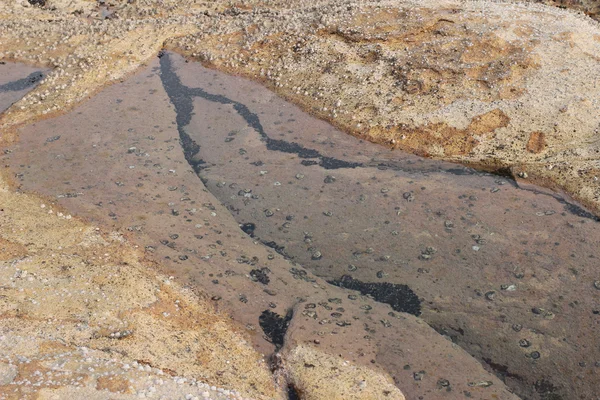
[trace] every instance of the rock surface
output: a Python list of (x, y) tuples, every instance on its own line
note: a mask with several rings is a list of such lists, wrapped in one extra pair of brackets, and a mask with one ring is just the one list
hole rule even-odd
[[(596, 211), (600, 210), (598, 143), (600, 91), (595, 80), (600, 74), (600, 29), (591, 19), (573, 13), (536, 5), (488, 2), (381, 2), (317, 1), (310, 4), (268, 1), (198, 3), (190, 1), (57, 1), (39, 2), (3, 2), (0, 6), (0, 60), (21, 61), (52, 69), (39, 85), (0, 117), (0, 144), (14, 144), (18, 126), (68, 111), (109, 84), (122, 81), (152, 59), (161, 48), (175, 49), (214, 67), (260, 80), (278, 93), (350, 133), (414, 153), (507, 172), (565, 191)], [(59, 228), (41, 217), (14, 219), (27, 211), (38, 217), (40, 204), (27, 206), (26, 196), (4, 189), (6, 204), (0, 242), (6, 278), (13, 278), (2, 299), (10, 342), (21, 343), (5, 351), (26, 358), (7, 361), (1, 368), (3, 386), (13, 391), (15, 379), (40, 370), (28, 370), (27, 356), (39, 363), (74, 359), (76, 366), (62, 373), (81, 378), (88, 390), (147, 391), (145, 379), (158, 379), (158, 369), (237, 390), (246, 397), (282, 396), (256, 349), (268, 354), (279, 346), (256, 332), (257, 310), (269, 310), (270, 297), (259, 286), (247, 291), (246, 270), (236, 266), (231, 283), (213, 289), (207, 282), (194, 295), (181, 289), (164, 290), (164, 277), (148, 272), (139, 253), (116, 235), (94, 233), (88, 225), (63, 218), (81, 231)], [(436, 368), (447, 376), (464, 377), (450, 397), (469, 390), (482, 397), (515, 398), (505, 386), (462, 351), (451, 346), (417, 318), (400, 315), (406, 334), (418, 341), (429, 353), (403, 355), (408, 361), (434, 366), (441, 355), (453, 354), (454, 359)], [(322, 340), (323, 355), (304, 347), (295, 354), (291, 343), (308, 343), (323, 328), (305, 314), (290, 321), (301, 328), (283, 336), (293, 360), (311, 358), (328, 368), (337, 362), (325, 355), (342, 353), (362, 370), (369, 355), (390, 353), (392, 338), (382, 334), (357, 357), (346, 343), (358, 343), (354, 329), (331, 329), (336, 339)], [(343, 293), (297, 268), (294, 277), (305, 283), (288, 285), (290, 265), (275, 257), (276, 292), (287, 294), (277, 298), (278, 318), (313, 295), (325, 301)], [(95, 211), (92, 202), (68, 199), (66, 205), (112, 229), (132, 229), (134, 242), (153, 247), (164, 232), (163, 219), (148, 222), (149, 233), (135, 233), (136, 215), (125, 215), (122, 221)], [(268, 250), (247, 251), (252, 246), (237, 236), (224, 249), (218, 242), (202, 247), (204, 255), (215, 257), (202, 273), (219, 274), (244, 255), (253, 253), (265, 260)], [(190, 265), (180, 269), (184, 255), (167, 246), (150, 256), (164, 272), (178, 270), (183, 284), (196, 284), (203, 276)], [(201, 361), (220, 366), (206, 354), (209, 348), (219, 348), (224, 342), (241, 355), (231, 364), (257, 374), (251, 385), (238, 374), (208, 369)], [(125, 363), (151, 364), (131, 390), (122, 383), (101, 382), (95, 366), (82, 364), (88, 359), (119, 375)], [(98, 279), (98, 294), (108, 282), (116, 297), (124, 302), (117, 311), (93, 303), (86, 316), (81, 309), (83, 285)], [(311, 371), (279, 371), (309, 398), (331, 388), (316, 387)], [(196, 299), (204, 291), (222, 299), (224, 306), (249, 332), (240, 335), (212, 308), (213, 303)], [(408, 396), (439, 392), (435, 381), (411, 382), (412, 374), (395, 379)], [(164, 341), (168, 322), (194, 345), (196, 366), (178, 343)], [(223, 207), (211, 205), (212, 197), (199, 189), (190, 196), (203, 205), (202, 218), (228, 214)], [(71, 287), (78, 302), (45, 291), (36, 276)], [(226, 217), (210, 228), (218, 235), (239, 235), (234, 219)], [(126, 317), (137, 329), (115, 341), (112, 329)], [(140, 199), (111, 189), (106, 200), (115, 195), (130, 210), (139, 207)], [(366, 318), (376, 323), (386, 319), (387, 309), (376, 304)], [(255, 296), (252, 312), (239, 305), (242, 288)], [(123, 273), (131, 278), (119, 286), (105, 274)], [(106, 164), (109, 157), (101, 153), (98, 171), (124, 167)], [(203, 318), (210, 320), (199, 332), (188, 321)], [(78, 391), (71, 378), (64, 393), (51, 393), (60, 397)], [(177, 311), (187, 316), (171, 323), (165, 315)], [(109, 344), (117, 354), (113, 362), (102, 354)], [(163, 179), (164, 193), (182, 183)], [(17, 341), (35, 331), (40, 335), (28, 344)], [(398, 371), (400, 361), (387, 359), (386, 369)], [(158, 214), (169, 203), (162, 200), (151, 205)], [(81, 275), (75, 278), (61, 268), (71, 265)], [(132, 296), (127, 289), (139, 284), (146, 289)], [(17, 396), (27, 396), (27, 385), (17, 385)], [(160, 356), (147, 358), (150, 348), (162, 349)], [(74, 352), (64, 359), (57, 343)], [(384, 382), (388, 378), (373, 371), (372, 381)], [(160, 153), (164, 163), (184, 164)], [(117, 181), (135, 185), (137, 176)], [(346, 308), (356, 316), (363, 312), (351, 305)], [(250, 335), (253, 346), (243, 342), (244, 335)], [(133, 346), (122, 355), (125, 340)], [(587, 11), (593, 16), (593, 4), (586, 2)], [(210, 336), (214, 329), (225, 341)], [(70, 338), (64, 344), (56, 336)], [(186, 307), (173, 306), (176, 299)], [(85, 358), (85, 348), (94, 355)], [(79, 263), (89, 264), (83, 272)]]

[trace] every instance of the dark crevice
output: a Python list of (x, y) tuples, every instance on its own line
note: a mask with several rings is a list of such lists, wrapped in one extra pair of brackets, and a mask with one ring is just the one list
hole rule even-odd
[(274, 241), (265, 241), (261, 240), (261, 243), (266, 246), (273, 249), (278, 253), (284, 257), (286, 259), (291, 260), (295, 257), (288, 255), (285, 251), (285, 246), (279, 245)]
[(240, 224), (240, 227), (242, 231), (251, 237), (254, 237), (254, 232), (256, 228), (256, 225), (253, 223), (243, 223), (245, 224)]
[(301, 398), (302, 398), (298, 389), (292, 384), (288, 384), (287, 390), (288, 400), (301, 400)]

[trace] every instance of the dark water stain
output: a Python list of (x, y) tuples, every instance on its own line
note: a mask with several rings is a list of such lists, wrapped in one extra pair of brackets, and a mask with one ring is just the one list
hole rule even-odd
[(523, 190), (531, 192), (537, 195), (547, 196), (551, 197), (564, 206), (564, 210), (569, 213), (576, 216), (592, 220), (596, 222), (600, 222), (600, 217), (597, 216), (578, 205), (568, 201), (564, 198), (557, 194), (547, 192), (529, 188), (518, 186), (520, 190)]
[(168, 55), (160, 52), (161, 80), (176, 111), (176, 123), (185, 158), (196, 173), (200, 172), (206, 163), (202, 160), (196, 157), (200, 150), (200, 146), (188, 135), (184, 128), (190, 123), (193, 114), (193, 100), (186, 87), (181, 84), (180, 80), (176, 74), (172, 72), (171, 63)]
[(288, 327), (293, 315), (292, 310), (288, 311), (285, 316), (281, 316), (270, 310), (264, 310), (259, 317), (259, 324), (269, 341), (276, 346), (276, 350), (279, 350), (283, 345)]
[(544, 400), (565, 400), (562, 396), (557, 393), (558, 389), (553, 383), (546, 379), (542, 379), (535, 382), (534, 386), (536, 391), (540, 396)]
[(198, 97), (216, 103), (232, 106), (251, 128), (258, 132), (262, 140), (266, 142), (267, 149), (299, 155), (298, 157), (306, 159), (311, 158), (320, 160), (317, 163), (325, 169), (354, 168), (361, 166), (361, 163), (354, 163), (323, 156), (318, 150), (306, 148), (297, 143), (270, 138), (265, 131), (258, 116), (250, 111), (246, 105), (232, 100), (224, 96), (209, 93), (199, 88), (190, 88), (182, 84), (179, 78), (173, 69), (169, 53), (160, 53), (161, 77), (165, 90), (174, 106), (177, 114), (176, 121), (185, 157), (196, 172), (202, 171), (204, 161), (195, 158), (201, 147), (186, 133), (184, 127), (190, 123), (193, 113), (193, 98)]
[(386, 282), (362, 282), (348, 275), (344, 275), (340, 279), (327, 281), (329, 283), (344, 288), (358, 291), (363, 295), (368, 295), (379, 302), (389, 304), (395, 311), (408, 313), (417, 316), (421, 315), (421, 302), (418, 297), (407, 285), (399, 284), (394, 284)]
[(496, 375), (500, 377), (504, 382), (507, 377), (519, 380), (524, 382), (524, 378), (518, 374), (513, 373), (509, 372), (509, 367), (505, 365), (494, 363), (491, 359), (487, 358), (483, 358), (483, 361), (488, 365), (495, 371)]
[(31, 87), (37, 84), (44, 76), (43, 72), (36, 71), (24, 78), (1, 85), (0, 86), (0, 92), (21, 91)]

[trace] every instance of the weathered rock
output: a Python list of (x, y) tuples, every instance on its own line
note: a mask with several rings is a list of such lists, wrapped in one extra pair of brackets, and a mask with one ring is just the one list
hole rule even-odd
[[(206, 390), (217, 398), (235, 398), (239, 396), (268, 399), (281, 397), (265, 361), (223, 315), (217, 314), (209, 303), (145, 266), (138, 251), (117, 232), (103, 232), (60, 212), (58, 208), (45, 206), (41, 199), (10, 191), (0, 180), (0, 241), (20, 247), (18, 258), (3, 252), (0, 261), (0, 327), (2, 334), (0, 341), (0, 397), (23, 398), (37, 393), (40, 399), (71, 395), (80, 398), (91, 393), (135, 394), (154, 392), (170, 396), (192, 394), (199, 396)], [(209, 389), (211, 384), (233, 391), (227, 396)]]

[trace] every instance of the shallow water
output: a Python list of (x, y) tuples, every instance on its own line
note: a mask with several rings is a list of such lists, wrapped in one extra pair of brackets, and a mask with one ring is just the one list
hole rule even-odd
[[(353, 138), (312, 117), (255, 83), (209, 70), (171, 54), (161, 57), (160, 79), (158, 68), (123, 85), (110, 88), (69, 115), (31, 125), (21, 132), (21, 142), (2, 160), (12, 168), (22, 188), (45, 194), (52, 201), (92, 220), (133, 234), (152, 258), (166, 265), (167, 271), (217, 298), (227, 299), (225, 306), (240, 321), (265, 321), (272, 311), (283, 318), (298, 297), (330, 299), (339, 295), (335, 286), (314, 288), (310, 276), (291, 272), (297, 284), (286, 284), (288, 266), (239, 231), (239, 237), (228, 233), (230, 217), (219, 204), (212, 204), (187, 162), (248, 235), (334, 284), (367, 294), (399, 311), (417, 315), (486, 365), (525, 398), (545, 398), (572, 393), (587, 399), (598, 385), (600, 358), (597, 338), (600, 321), (600, 291), (594, 287), (600, 253), (598, 223), (590, 213), (540, 188), (521, 189), (513, 180), (385, 149)], [(437, 378), (451, 379), (456, 391), (442, 395), (464, 397), (450, 374), (468, 374), (469, 368), (440, 371), (434, 380), (412, 378), (420, 355), (410, 354), (411, 345), (418, 350), (419, 338), (400, 344), (410, 334), (393, 320), (389, 331), (364, 327), (378, 341), (379, 350), (372, 358), (388, 369), (411, 398), (440, 395)], [(338, 325), (318, 327), (335, 331), (334, 342), (364, 326), (345, 299)], [(356, 359), (358, 345), (348, 342), (348, 350)], [(379, 327), (384, 320), (369, 310)], [(240, 265), (248, 269), (247, 275), (240, 274)], [(434, 337), (425, 337), (434, 348)]]

